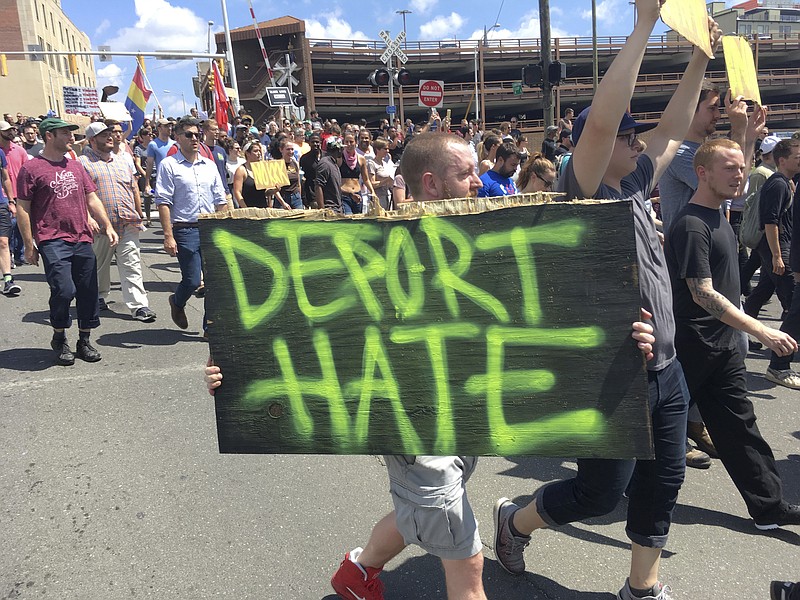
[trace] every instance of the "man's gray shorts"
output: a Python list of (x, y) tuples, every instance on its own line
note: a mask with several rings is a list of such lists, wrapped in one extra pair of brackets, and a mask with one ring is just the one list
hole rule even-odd
[(397, 528), (407, 544), (418, 545), (431, 554), (444, 559), (466, 559), (482, 551), (477, 522), (467, 497), (465, 485), (475, 468), (478, 457), (464, 456), (399, 456), (384, 456), (389, 473), (390, 490), (395, 508)]

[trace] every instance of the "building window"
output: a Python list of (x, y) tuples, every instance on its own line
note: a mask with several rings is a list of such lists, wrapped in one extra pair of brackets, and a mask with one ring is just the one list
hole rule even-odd
[(40, 19), (38, 7), (38, 3), (34, 2), (34, 7), (37, 21), (40, 21)]
[(51, 28), (54, 33), (55, 33), (55, 26), (54, 21), (53, 14), (51, 11), (50, 16)]
[(745, 35), (751, 35), (752, 33), (752, 24), (747, 23), (740, 23), (739, 32), (740, 34)]
[(792, 32), (792, 26), (790, 25), (779, 25), (779, 34), (786, 36), (786, 35), (790, 35)]
[[(47, 56), (47, 60), (51, 68), (54, 68), (53, 59), (53, 55), (49, 54)], [(46, 48), (48, 52), (52, 51), (52, 47), (51, 44), (47, 43)]]
[(45, 6), (46, 5), (42, 4), (42, 10), (44, 25), (46, 29), (48, 29), (47, 18), (47, 14), (45, 10)]
[(62, 57), (63, 59), (64, 71), (65, 75), (69, 74), (68, 59), (67, 57)]
[(64, 41), (64, 35), (63, 28), (61, 22), (59, 22), (59, 29), (62, 45), (62, 47), (65, 42)]

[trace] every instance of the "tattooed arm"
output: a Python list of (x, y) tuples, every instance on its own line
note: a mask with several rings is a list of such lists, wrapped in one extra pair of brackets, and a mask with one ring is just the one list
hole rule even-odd
[(726, 297), (714, 289), (711, 278), (686, 278), (686, 283), (695, 303), (715, 318), (730, 326), (752, 335), (780, 356), (785, 356), (796, 351), (798, 347), (797, 342), (784, 332), (766, 326), (746, 314), (733, 305)]

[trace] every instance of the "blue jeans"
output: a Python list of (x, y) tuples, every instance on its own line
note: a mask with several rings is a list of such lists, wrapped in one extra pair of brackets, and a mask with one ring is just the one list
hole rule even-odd
[(79, 330), (99, 327), (98, 285), (95, 255), (90, 242), (71, 243), (60, 239), (43, 241), (39, 245), (39, 253), (43, 261), (47, 281), (50, 288), (50, 321), (52, 328), (65, 329), (71, 327), (70, 303), (75, 299)]
[(12, 235), (9, 241), (9, 243), (12, 259), (18, 263), (22, 263), (24, 260), (24, 246), (23, 239), (19, 230), (16, 217), (12, 217)]
[(655, 453), (655, 460), (579, 459), (577, 477), (547, 485), (536, 492), (535, 499), (537, 510), (542, 519), (552, 527), (606, 514), (614, 510), (622, 494), (630, 483), (626, 533), (631, 541), (643, 547), (661, 548), (666, 545), (672, 514), (685, 473), (686, 421), (689, 394), (681, 367), (677, 360), (660, 371), (648, 371), (649, 401), (653, 430)]
[(358, 214), (362, 214), (362, 205), (359, 197), (358, 201), (350, 194), (342, 192), (342, 202), (343, 214), (347, 215)]
[(174, 227), (173, 234), (178, 248), (177, 257), (179, 262), (182, 278), (175, 292), (175, 305), (182, 309), (200, 285), (202, 271), (199, 227)]

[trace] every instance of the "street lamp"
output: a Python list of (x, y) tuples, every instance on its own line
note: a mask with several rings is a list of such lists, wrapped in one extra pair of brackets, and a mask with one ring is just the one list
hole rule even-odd
[(500, 29), (501, 27), (500, 23), (496, 23), (487, 29), (486, 25), (484, 28), (483, 44), (484, 46), (488, 45), (488, 33), (496, 29)]
[(208, 51), (209, 55), (212, 51), (212, 28), (214, 24), (214, 22), (210, 20), (207, 22), (208, 28), (207, 33)]
[[(403, 21), (403, 29), (404, 35), (406, 32), (406, 15), (414, 13), (412, 10), (405, 9), (394, 11), (398, 14), (402, 15)], [(404, 48), (407, 49), (407, 36), (404, 41)]]
[(180, 93), (182, 99), (183, 109), (183, 115), (187, 114), (185, 98), (184, 93), (183, 91), (179, 92), (174, 92), (165, 89), (163, 92), (165, 94), (176, 94)]

